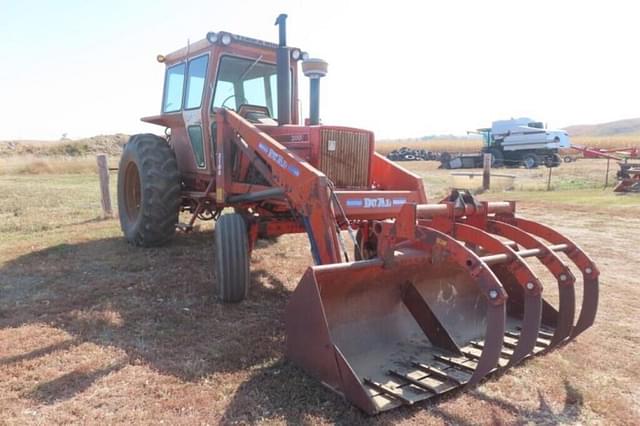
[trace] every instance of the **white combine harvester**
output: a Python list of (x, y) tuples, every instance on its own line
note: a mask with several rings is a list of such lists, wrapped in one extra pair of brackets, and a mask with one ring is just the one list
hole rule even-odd
[(472, 132), (483, 136), (483, 147), (481, 153), (452, 155), (443, 156), (441, 160), (443, 168), (467, 168), (482, 167), (482, 154), (491, 153), (493, 167), (524, 165), (527, 168), (534, 168), (540, 165), (544, 165), (548, 167), (555, 167), (560, 164), (561, 158), (558, 153), (560, 149), (570, 148), (570, 141), (567, 132), (563, 130), (553, 130), (545, 128), (542, 122), (535, 121), (529, 118), (519, 118), (515, 119), (494, 121), (491, 128), (482, 128)]

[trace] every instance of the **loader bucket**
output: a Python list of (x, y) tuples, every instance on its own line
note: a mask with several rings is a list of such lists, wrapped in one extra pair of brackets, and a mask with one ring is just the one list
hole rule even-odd
[(424, 400), (462, 386), (475, 384), (496, 368), (503, 352), (507, 295), (494, 273), (473, 251), (449, 236), (429, 228), (419, 227), (419, 238), (397, 247), (391, 259), (376, 258), (357, 262), (309, 267), (293, 294), (286, 309), (287, 356), (309, 373), (368, 413), (374, 413)]

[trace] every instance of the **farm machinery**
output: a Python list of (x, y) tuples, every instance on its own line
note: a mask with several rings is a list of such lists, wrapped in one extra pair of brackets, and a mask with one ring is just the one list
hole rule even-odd
[(640, 158), (640, 150), (636, 148), (600, 149), (586, 147), (579, 145), (573, 145), (572, 149), (576, 150), (582, 153), (585, 158), (604, 158), (615, 161), (619, 164), (619, 169), (616, 175), (618, 182), (613, 191), (619, 193), (640, 193), (640, 162), (629, 162), (629, 160), (635, 160)]
[(458, 154), (443, 153), (440, 159), (442, 168), (449, 169), (482, 167), (483, 159), (483, 154), (487, 153), (492, 155), (492, 167), (517, 167), (521, 165), (529, 169), (544, 165), (551, 168), (559, 166), (562, 160), (558, 153), (560, 149), (571, 147), (567, 131), (547, 129), (542, 122), (535, 121), (529, 118), (523, 117), (522, 118), (493, 121), (491, 128), (482, 128), (467, 133), (481, 135), (483, 140), (482, 152)]
[[(120, 224), (127, 240), (138, 247), (165, 244), (177, 230), (190, 231), (196, 220), (215, 220), (213, 294), (223, 303), (238, 303), (248, 296), (250, 284), (250, 254), (257, 240), (292, 233), (306, 233), (314, 265), (308, 267), (291, 296), (285, 311), (286, 357), (366, 412), (371, 414), (421, 401), (464, 386), (473, 386), (487, 375), (564, 344), (577, 337), (595, 321), (598, 299), (598, 268), (577, 244), (548, 226), (517, 216), (514, 202), (480, 202), (467, 193), (454, 192), (441, 202), (429, 203), (421, 179), (374, 152), (374, 134), (366, 130), (326, 125), (319, 121), (319, 80), (328, 73), (326, 61), (308, 58), (300, 49), (286, 46), (286, 14), (277, 18), (280, 36), (277, 44), (225, 32), (210, 32), (205, 39), (157, 59), (166, 66), (161, 114), (142, 119), (167, 128), (165, 138), (149, 134), (133, 135), (124, 148), (117, 177)], [(543, 298), (543, 284), (526, 259), (533, 259), (549, 271), (558, 289), (558, 300), (552, 303)], [(310, 116), (302, 125), (298, 111), (298, 66), (310, 81)], [(575, 296), (578, 277), (582, 280), (582, 302)], [(178, 224), (180, 212), (191, 219)], [(353, 257), (344, 239), (352, 239)]]

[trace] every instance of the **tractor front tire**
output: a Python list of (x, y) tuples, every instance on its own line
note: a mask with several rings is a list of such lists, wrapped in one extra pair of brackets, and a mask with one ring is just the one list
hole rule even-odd
[(118, 178), (118, 206), (121, 228), (127, 241), (133, 245), (146, 247), (164, 244), (174, 235), (178, 218), (180, 198), (180, 177), (175, 155), (165, 139), (152, 134), (138, 134), (131, 137), (125, 146), (119, 165)]
[(242, 215), (234, 213), (222, 215), (216, 222), (214, 231), (215, 249), (215, 287), (217, 297), (224, 303), (238, 303), (245, 299), (248, 294), (250, 280), (249, 261), (249, 250), (247, 225)]

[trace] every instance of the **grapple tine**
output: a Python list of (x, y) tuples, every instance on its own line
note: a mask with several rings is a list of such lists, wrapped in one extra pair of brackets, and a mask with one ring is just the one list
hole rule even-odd
[(506, 327), (506, 313), (504, 304), (501, 306), (489, 305), (487, 309), (487, 332), (485, 336), (485, 341), (484, 348), (480, 357), (477, 362), (476, 369), (466, 385), (472, 386), (478, 383), (497, 366), (501, 355), (504, 336), (504, 332)]
[[(456, 223), (453, 229), (455, 239), (481, 247), (489, 252), (508, 255), (509, 259), (507, 263), (500, 266), (499, 270), (493, 269), (499, 279), (510, 282), (515, 286), (519, 286), (523, 301), (523, 307), (522, 330), (513, 353), (508, 362), (508, 366), (514, 365), (533, 352), (540, 328), (542, 308), (542, 287), (539, 280), (523, 259), (510, 247), (492, 235), (477, 227), (461, 223)], [(505, 286), (508, 292), (509, 287)]]
[[(478, 255), (450, 236), (435, 229), (424, 226), (417, 226), (417, 240), (427, 242), (429, 246), (434, 247), (434, 252), (441, 249), (445, 249), (448, 257), (455, 260), (458, 264), (463, 265), (470, 270), (482, 292), (487, 299), (486, 324), (484, 347), (477, 363), (476, 367), (467, 383), (468, 387), (476, 384), (497, 366), (500, 358), (506, 325), (506, 301), (508, 297), (504, 289), (495, 275)], [(438, 258), (438, 253), (432, 253), (432, 258)]]
[(528, 233), (536, 236), (548, 241), (553, 244), (566, 244), (568, 248), (565, 253), (581, 272), (583, 276), (583, 298), (581, 310), (577, 322), (568, 339), (572, 340), (593, 324), (597, 311), (599, 292), (599, 281), (598, 283), (599, 272), (594, 263), (583, 250), (582, 250), (571, 240), (548, 226), (528, 220), (520, 218), (512, 218), (514, 225)]
[(573, 329), (571, 333), (570, 339), (574, 339), (585, 330), (591, 326), (594, 322), (597, 311), (599, 295), (599, 289), (598, 278), (597, 276), (593, 277), (583, 273), (584, 284), (583, 301), (580, 314), (576, 325)]
[[(541, 242), (524, 231), (510, 224), (490, 219), (487, 223), (487, 230), (492, 233), (502, 236), (518, 244), (526, 249), (539, 249), (541, 253), (537, 257), (546, 268), (553, 274), (557, 281), (559, 293), (559, 308), (554, 317), (554, 332), (549, 348), (553, 348), (563, 341), (570, 335), (573, 326), (575, 311), (575, 291), (574, 287), (575, 279), (569, 268), (556, 253), (549, 249)], [(555, 309), (547, 304), (544, 309)], [(545, 317), (543, 314), (543, 323), (545, 323)]]

